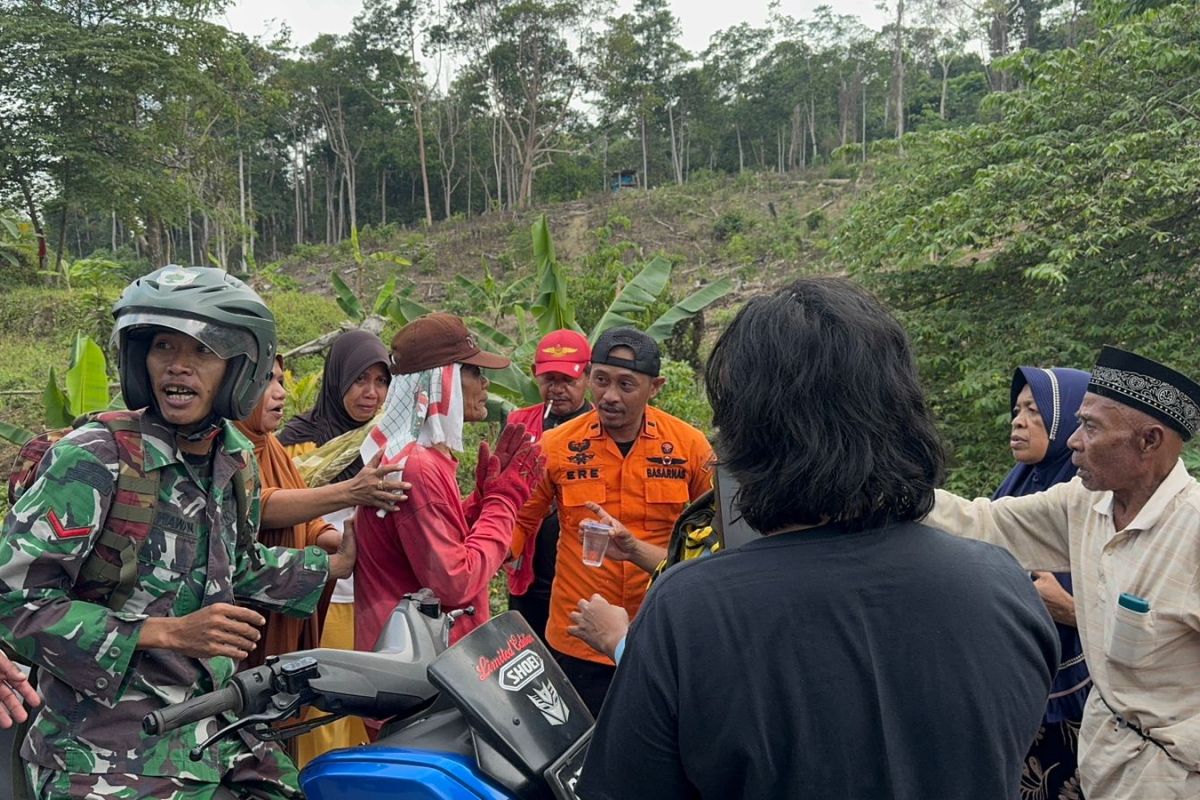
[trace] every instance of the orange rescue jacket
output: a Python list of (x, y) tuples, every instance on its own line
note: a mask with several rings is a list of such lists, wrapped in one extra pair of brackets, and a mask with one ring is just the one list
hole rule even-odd
[(701, 431), (663, 411), (647, 406), (641, 433), (626, 457), (603, 430), (595, 409), (544, 434), (541, 443), (547, 459), (546, 475), (518, 517), (512, 545), (513, 553), (521, 553), (526, 537), (534, 535), (553, 504), (557, 504), (560, 524), (556, 573), (552, 588), (547, 640), (553, 648), (568, 655), (602, 664), (611, 661), (565, 631), (577, 601), (597, 593), (634, 615), (642, 603), (650, 576), (632, 563), (606, 559), (601, 567), (584, 566), (578, 524), (594, 515), (582, 504), (595, 501), (638, 537), (665, 549), (675, 520), (689, 502), (711, 489), (712, 448)]

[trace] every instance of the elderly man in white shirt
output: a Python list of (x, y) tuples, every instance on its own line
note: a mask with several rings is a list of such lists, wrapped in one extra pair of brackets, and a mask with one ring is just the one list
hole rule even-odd
[(1200, 386), (1182, 374), (1136, 354), (1105, 346), (1100, 355), (1078, 415), (1081, 425), (1068, 442), (1078, 469), (1077, 478), (1043, 493), (1014, 498), (967, 500), (940, 490), (927, 523), (955, 533), (1005, 546), (1027, 570), (1071, 571), (1074, 584), (1079, 633), (1094, 682), (1080, 730), (1079, 764), (1082, 789), (1087, 800), (1165, 800), (1200, 797), (1200, 484), (1187, 473), (1179, 457), (1184, 443), (1200, 429)]

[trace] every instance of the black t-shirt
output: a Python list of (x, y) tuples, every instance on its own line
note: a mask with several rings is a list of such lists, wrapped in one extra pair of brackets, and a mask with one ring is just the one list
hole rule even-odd
[(808, 798), (926, 800), (1016, 800), (1022, 760), (1037, 731), (1059, 655), (1056, 631), (1026, 572), (1002, 549), (911, 523), (852, 534), (834, 526), (771, 536), (732, 551), (677, 565), (655, 583), (632, 626), (622, 660), (600, 717), (578, 790), (584, 800), (624, 800), (628, 798)]

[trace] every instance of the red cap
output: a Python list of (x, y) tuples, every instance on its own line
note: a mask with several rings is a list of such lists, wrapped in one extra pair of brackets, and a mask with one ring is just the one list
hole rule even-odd
[(584, 371), (591, 359), (591, 349), (585, 336), (573, 330), (561, 329), (547, 334), (539, 343), (535, 354), (533, 371), (536, 376), (551, 372), (561, 373), (574, 378), (579, 377)]

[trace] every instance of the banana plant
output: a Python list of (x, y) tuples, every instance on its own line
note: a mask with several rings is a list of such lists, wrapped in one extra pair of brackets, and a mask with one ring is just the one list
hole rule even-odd
[[(474, 332), (482, 349), (512, 358), (510, 366), (502, 370), (489, 370), (493, 398), (490, 407), (496, 415), (511, 407), (540, 402), (536, 384), (526, 367), (532, 360), (537, 341), (550, 331), (567, 328), (586, 333), (593, 344), (602, 332), (612, 327), (638, 324), (633, 317), (642, 316), (668, 287), (673, 266), (663, 257), (654, 257), (619, 291), (592, 331), (585, 332), (578, 325), (567, 279), (557, 259), (547, 220), (543, 214), (530, 226), (536, 272), (537, 294), (528, 312), (518, 303), (508, 308), (518, 321), (516, 337), (498, 331), (493, 321), (470, 316), (466, 321), (468, 328)], [(645, 332), (660, 343), (668, 338), (677, 324), (695, 315), (731, 291), (733, 283), (725, 277), (706, 286), (675, 304), (650, 324)], [(375, 312), (402, 326), (432, 310), (396, 291), (390, 280), (375, 302)], [(348, 286), (335, 273), (334, 284), (339, 304), (355, 320), (366, 318), (365, 310)], [(478, 285), (460, 278), (460, 285)]]
[(16, 268), (24, 261), (33, 262), (36, 256), (36, 241), (32, 224), (18, 217), (14, 212), (0, 211), (0, 262)]
[[(477, 319), (470, 320), (472, 329), (478, 332), (484, 348), (513, 358), (514, 364), (493, 379), (496, 391), (514, 402), (526, 404), (538, 401), (536, 384), (523, 366), (531, 362), (537, 340), (552, 330), (567, 328), (584, 332), (577, 323), (568, 283), (556, 259), (553, 243), (545, 216), (541, 215), (533, 224), (531, 230), (534, 255), (538, 270), (538, 293), (531, 310), (536, 327), (527, 330), (518, 314), (519, 339), (508, 337)], [(593, 329), (586, 335), (593, 344), (602, 332), (613, 327), (638, 325), (634, 317), (643, 315), (668, 286), (673, 267), (670, 261), (656, 256), (648, 262), (617, 294)], [(675, 304), (650, 324), (645, 332), (660, 343), (669, 337), (677, 324), (697, 314), (732, 290), (732, 281), (722, 278), (702, 288)]]
[(456, 275), (454, 279), (456, 286), (463, 291), (472, 308), (486, 315), (494, 326), (505, 316), (527, 310), (530, 306), (529, 295), (537, 275), (527, 275), (508, 283), (497, 280), (492, 273), (486, 258), (482, 258), (484, 276), (478, 280), (473, 280), (462, 275)]
[[(65, 379), (65, 388), (59, 385), (58, 376), (52, 366), (43, 394), (44, 418), (45, 425), (52, 428), (68, 427), (78, 417), (84, 414), (119, 407), (121, 402), (120, 396), (111, 397), (109, 391), (107, 363), (102, 349), (88, 336), (77, 333)], [(0, 437), (19, 445), (34, 437), (34, 432), (4, 422), (0, 427)]]

